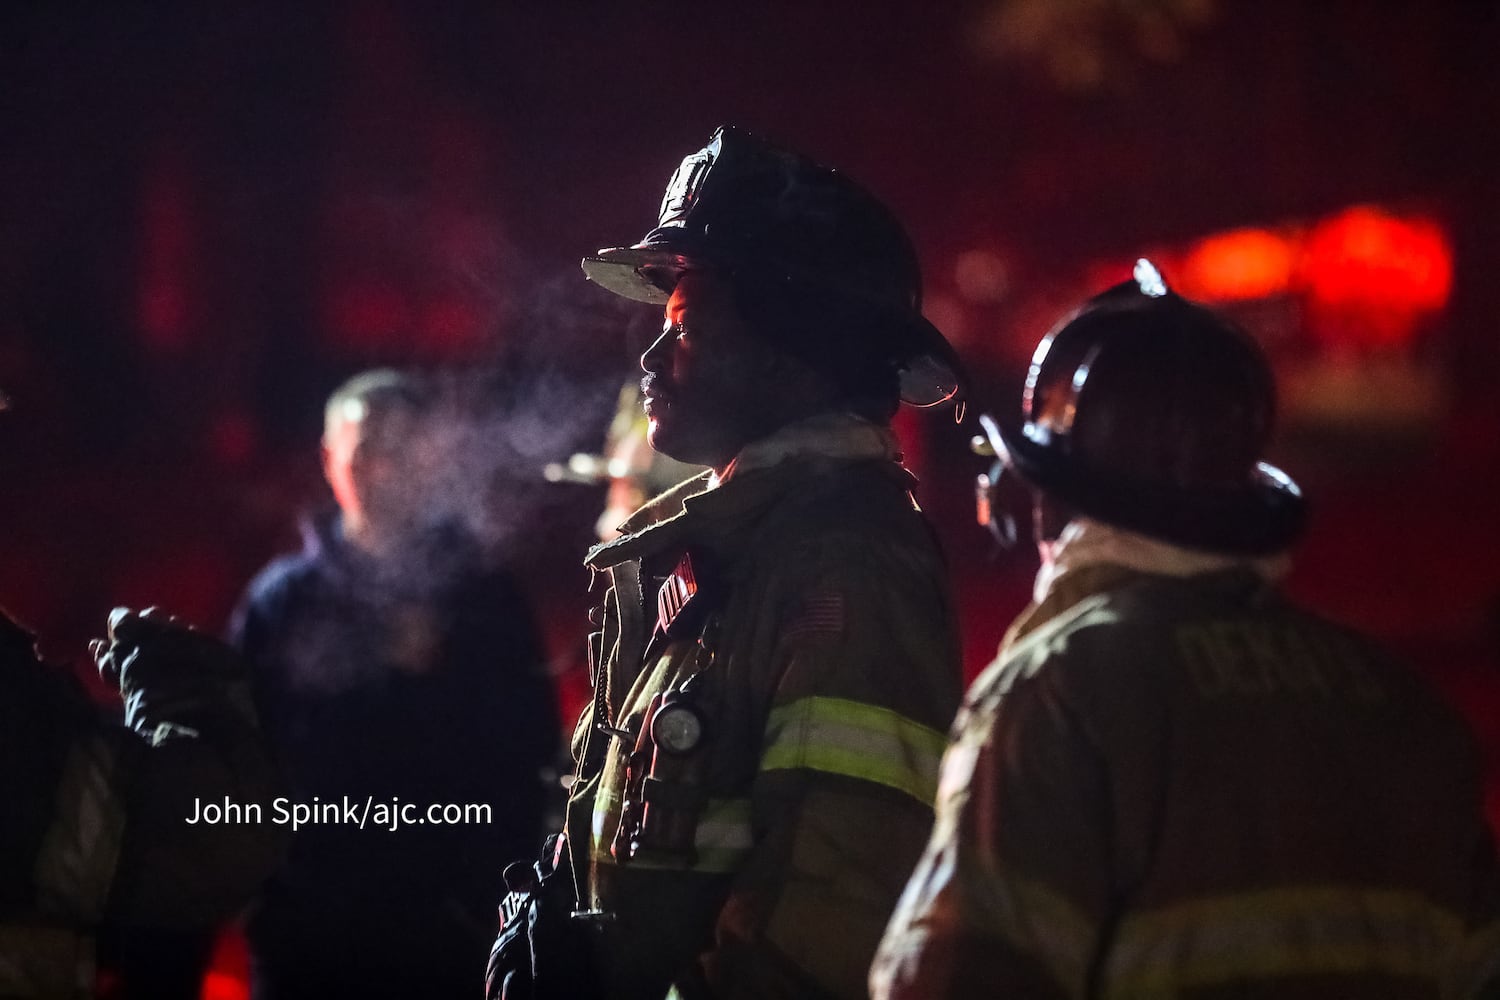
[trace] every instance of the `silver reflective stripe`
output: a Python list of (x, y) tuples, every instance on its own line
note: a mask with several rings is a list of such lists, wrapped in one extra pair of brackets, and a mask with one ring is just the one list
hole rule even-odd
[(700, 819), (695, 833), (695, 848), (746, 852), (754, 845), (750, 824), (750, 803), (747, 798), (709, 800)]
[(38, 904), (45, 913), (84, 923), (95, 923), (102, 917), (117, 865), (125, 823), (124, 807), (114, 789), (117, 757), (103, 735), (97, 735), (76, 743), (67, 754), (56, 794), (54, 819), (44, 838), (36, 860), (35, 874)]
[(94, 995), (95, 969), (93, 938), (70, 929), (46, 926), (0, 923), (0, 997), (86, 1000)]
[[(632, 868), (674, 868), (711, 873), (730, 873), (738, 870), (754, 844), (750, 824), (750, 801), (744, 798), (708, 799), (695, 829), (694, 844), (696, 858), (691, 866), (665, 865), (642, 857), (628, 862)], [(596, 797), (592, 821), (596, 857), (602, 863), (614, 863), (608, 848), (620, 815), (618, 795), (602, 792)]]
[(1122, 921), (1106, 962), (1106, 980), (1110, 996), (1152, 995), (1237, 980), (1369, 972), (1429, 979), (1435, 984), (1449, 977), (1466, 939), (1461, 919), (1416, 893), (1341, 887), (1305, 887), (1225, 895), (1132, 914)]

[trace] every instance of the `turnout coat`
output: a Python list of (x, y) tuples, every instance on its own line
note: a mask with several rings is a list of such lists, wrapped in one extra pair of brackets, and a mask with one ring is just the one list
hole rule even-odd
[[(658, 498), (627, 522), (623, 537), (592, 550), (586, 563), (610, 581), (592, 643), (600, 713), (585, 713), (574, 740), (581, 776), (569, 803), (566, 830), (583, 906), (601, 914), (600, 957), (608, 997), (862, 997), (874, 947), (929, 832), (940, 756), (961, 692), (959, 653), (943, 559), (909, 492), (915, 481), (899, 464), (890, 432), (850, 417), (818, 421), (746, 455), (717, 486), (706, 473)], [(665, 697), (690, 700), (702, 728), (693, 751), (675, 756), (660, 751), (643, 795), (676, 832), (676, 847), (660, 851), (652, 835), (630, 856), (630, 781), (651, 765), (646, 719)], [(675, 599), (695, 586), (698, 592), (670, 628)]]

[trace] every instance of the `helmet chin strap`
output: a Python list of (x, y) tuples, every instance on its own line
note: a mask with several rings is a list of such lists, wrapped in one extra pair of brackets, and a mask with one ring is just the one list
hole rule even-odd
[(1044, 493), (1037, 492), (1033, 502), (1033, 535), (1039, 548), (1056, 543), (1068, 526), (1079, 516), (1076, 510), (1056, 500)]

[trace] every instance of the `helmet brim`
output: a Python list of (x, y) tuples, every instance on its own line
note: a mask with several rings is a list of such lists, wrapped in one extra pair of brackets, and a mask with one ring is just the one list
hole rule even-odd
[(998, 452), (1028, 484), (1095, 519), (1185, 547), (1260, 556), (1285, 549), (1301, 534), (1307, 517), (1303, 493), (1286, 473), (1269, 463), (1257, 463), (1242, 486), (1191, 489), (1127, 479), (1090, 470), (1063, 454), (1055, 440), (1045, 444), (1026, 434), (1024, 427), (998, 426)]
[(635, 301), (663, 306), (668, 300), (675, 277), (664, 286), (660, 275), (681, 274), (699, 262), (676, 250), (638, 246), (603, 249), (591, 256), (582, 259), (581, 266), (587, 278), (610, 292)]
[[(639, 246), (603, 249), (581, 261), (581, 267), (587, 278), (610, 292), (631, 300), (654, 305), (666, 305), (677, 278), (685, 271), (698, 267), (713, 267), (712, 261), (674, 249), (657, 246)], [(920, 408), (939, 405), (957, 397), (966, 383), (964, 370), (956, 352), (938, 329), (923, 316), (915, 314), (904, 325), (903, 340), (911, 349), (898, 368), (901, 401)]]

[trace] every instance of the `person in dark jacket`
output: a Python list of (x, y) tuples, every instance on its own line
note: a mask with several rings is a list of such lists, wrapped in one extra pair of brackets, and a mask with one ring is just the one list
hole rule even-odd
[[(553, 765), (560, 742), (553, 693), (532, 616), (518, 587), (453, 527), (427, 523), (434, 464), (446, 457), (433, 446), (434, 399), (424, 384), (400, 372), (378, 371), (357, 376), (332, 395), (327, 407), (323, 464), (339, 510), (309, 520), (302, 552), (276, 559), (251, 583), (232, 623), (232, 641), (252, 664), (256, 699), (293, 787), (293, 804), (338, 807), (336, 819), (305, 823), (294, 837), (289, 862), (269, 883), (248, 925), (254, 994), (265, 1000), (305, 997), (468, 997), (495, 927), (493, 903), (504, 862), (535, 849), (543, 827), (545, 769)], [(354, 823), (343, 808), (387, 805), (399, 824)]]

